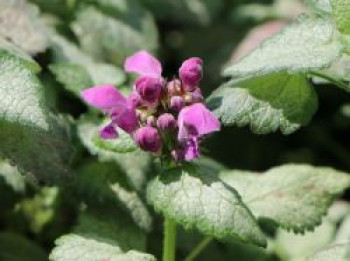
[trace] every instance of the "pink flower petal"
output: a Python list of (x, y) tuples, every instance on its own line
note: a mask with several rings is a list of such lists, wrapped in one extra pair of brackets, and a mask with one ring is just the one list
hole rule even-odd
[(197, 103), (190, 106), (188, 106), (182, 109), (179, 114), (178, 121), (179, 131), (178, 136), (178, 140), (184, 140), (189, 139), (195, 137), (199, 137), (203, 135), (208, 134), (212, 132), (220, 130), (220, 123), (216, 116), (201, 103)]
[(139, 126), (135, 108), (134, 107), (131, 101), (129, 101), (124, 107), (122, 110), (119, 110), (111, 114), (112, 119), (118, 126), (119, 127), (129, 134), (135, 131), (138, 127)]
[(140, 52), (136, 52), (134, 55), (127, 57), (127, 58), (124, 64), (124, 70), (127, 72), (131, 72), (136, 73), (142, 76), (148, 76), (156, 78), (160, 78), (161, 76), (162, 71), (162, 67), (159, 61), (153, 56), (146, 51), (138, 51)]
[(101, 86), (96, 86), (82, 91), (81, 96), (84, 101), (90, 105), (99, 109), (107, 110), (113, 107), (127, 103), (126, 102), (126, 98), (115, 88), (111, 85), (99, 85)]

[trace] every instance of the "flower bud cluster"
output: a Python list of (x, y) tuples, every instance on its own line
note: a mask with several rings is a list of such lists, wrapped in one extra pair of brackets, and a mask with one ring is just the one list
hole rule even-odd
[(136, 144), (143, 150), (165, 157), (170, 157), (177, 162), (185, 160), (190, 161), (200, 156), (199, 143), (204, 135), (220, 130), (220, 123), (213, 113), (208, 110), (203, 103), (203, 99), (199, 84), (203, 75), (202, 62), (201, 58), (190, 58), (184, 61), (179, 70), (179, 78), (175, 78), (169, 81), (162, 77), (162, 66), (157, 59), (145, 51), (140, 51), (127, 58), (124, 66), (125, 71), (138, 74), (132, 93), (126, 98), (121, 95), (118, 90), (109, 86), (104, 89), (99, 86), (86, 90), (82, 94), (83, 99), (88, 103), (107, 112), (113, 120), (99, 132), (103, 139), (118, 138), (117, 126), (118, 127), (131, 134)]

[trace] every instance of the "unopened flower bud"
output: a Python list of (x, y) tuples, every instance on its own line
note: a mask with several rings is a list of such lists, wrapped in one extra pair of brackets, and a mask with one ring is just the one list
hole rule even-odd
[(140, 96), (142, 100), (143, 100), (148, 103), (153, 103), (157, 102), (161, 95), (163, 86), (163, 82), (162, 79), (147, 77), (141, 77), (136, 81), (135, 85), (135, 89)]
[(157, 127), (161, 130), (164, 131), (176, 129), (177, 125), (177, 122), (175, 118), (172, 114), (168, 113), (165, 113), (161, 115), (158, 117), (157, 123)]
[(182, 97), (178, 96), (173, 96), (172, 98), (171, 96), (170, 104), (170, 108), (175, 111), (178, 112), (184, 107), (185, 103), (184, 99)]
[(183, 62), (179, 70), (179, 75), (182, 82), (183, 83), (183, 87), (185, 91), (192, 91), (197, 87), (199, 83), (202, 78), (203, 71), (202, 68), (202, 60), (199, 58), (194, 57), (188, 59)]
[(142, 149), (146, 151), (154, 152), (158, 152), (160, 149), (162, 145), (161, 138), (156, 128), (148, 126), (146, 126), (138, 129), (134, 134), (134, 139), (136, 143)]
[(119, 137), (118, 133), (115, 127), (113, 124), (109, 124), (105, 126), (99, 131), (99, 133), (101, 138), (104, 139), (114, 139)]
[(169, 82), (168, 81), (167, 88), (168, 92), (170, 96), (179, 95), (181, 92), (181, 81), (177, 79), (175, 79), (173, 80)]

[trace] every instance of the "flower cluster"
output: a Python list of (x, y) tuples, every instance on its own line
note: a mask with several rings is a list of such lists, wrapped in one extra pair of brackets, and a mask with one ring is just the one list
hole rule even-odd
[(202, 76), (202, 60), (198, 58), (191, 58), (183, 62), (179, 70), (179, 78), (168, 81), (162, 77), (162, 66), (157, 59), (145, 51), (140, 51), (126, 59), (124, 66), (125, 72), (136, 73), (138, 77), (134, 84), (134, 89), (127, 99), (115, 88), (110, 85), (102, 85), (93, 87), (82, 92), (82, 97), (88, 104), (104, 111), (111, 119), (109, 123), (100, 130), (100, 136), (104, 139), (113, 139), (118, 138), (118, 127), (131, 135), (138, 146), (143, 150), (167, 157), (172, 157), (176, 162), (183, 161), (190, 161), (200, 156), (199, 143), (204, 135), (220, 130), (220, 123), (213, 113), (204, 106), (201, 91), (198, 86)]

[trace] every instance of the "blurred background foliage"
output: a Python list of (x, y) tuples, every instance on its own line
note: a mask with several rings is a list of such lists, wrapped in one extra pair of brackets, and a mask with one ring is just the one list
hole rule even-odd
[[(31, 0), (31, 9), (22, 8), (25, 1), (18, 1), (22, 5), (0, 9), (0, 26), (10, 39), (35, 57), (43, 69), (40, 73), (40, 78), (45, 87), (45, 93), (48, 105), (53, 111), (66, 114), (74, 130), (71, 138), (76, 151), (72, 163), (76, 177), (70, 185), (61, 188), (53, 187), (41, 187), (36, 183), (24, 178), (7, 162), (3, 161), (0, 166), (0, 260), (8, 261), (19, 260), (46, 260), (56, 238), (68, 232), (77, 223), (79, 211), (91, 208), (100, 210), (117, 219), (134, 220), (140, 230), (150, 231), (148, 243), (142, 242), (135, 249), (145, 249), (159, 257), (161, 252), (161, 222), (158, 217), (154, 217), (152, 230), (150, 225), (152, 217), (144, 205), (142, 192), (147, 176), (154, 176), (154, 169), (148, 156), (142, 153), (118, 155), (98, 151), (82, 139), (94, 128), (89, 119), (96, 119), (97, 112), (93, 111), (82, 117), (88, 110), (77, 96), (80, 90), (95, 84), (114, 83), (125, 92), (129, 92), (132, 79), (123, 73), (122, 66), (125, 57), (140, 49), (146, 49), (156, 54), (163, 63), (165, 77), (172, 78), (183, 60), (191, 56), (200, 56), (204, 62), (204, 77), (201, 87), (206, 97), (226, 80), (221, 75), (222, 68), (230, 61), (237, 60), (268, 36), (278, 31), (301, 13), (309, 12), (310, 6), (317, 6), (319, 12), (327, 12), (329, 7), (321, 0), (146, 0)], [(319, 97), (319, 109), (309, 125), (288, 136), (277, 133), (265, 135), (255, 135), (247, 128), (228, 127), (208, 139), (204, 145), (203, 153), (229, 168), (263, 171), (271, 167), (291, 162), (330, 166), (350, 173), (350, 141), (349, 137), (350, 119), (350, 99), (347, 93), (329, 84), (317, 84), (316, 90)], [(213, 241), (197, 259), (204, 260), (298, 260), (343, 237), (349, 237), (350, 210), (345, 200), (335, 204), (321, 226), (305, 237), (277, 230), (270, 231), (275, 236), (267, 251), (238, 243), (232, 246)], [(179, 235), (179, 261), (201, 240), (199, 234), (181, 231)], [(30, 28), (31, 22), (37, 19), (39, 9), (46, 26)], [(15, 18), (22, 12), (27, 12), (27, 27)], [(37, 31), (42, 30), (50, 37), (43, 39)], [(12, 30), (24, 30), (13, 38)], [(345, 195), (344, 200), (349, 199), (349, 195)], [(83, 222), (92, 222), (89, 218)]]

